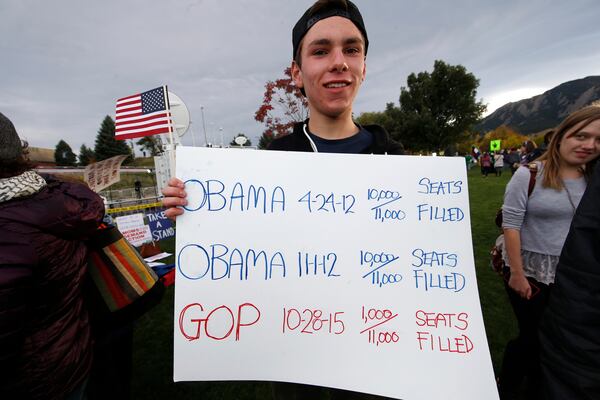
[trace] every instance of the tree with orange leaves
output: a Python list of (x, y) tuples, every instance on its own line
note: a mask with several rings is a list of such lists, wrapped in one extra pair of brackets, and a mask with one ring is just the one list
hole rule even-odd
[(499, 139), (502, 141), (500, 146), (504, 149), (516, 148), (520, 148), (521, 144), (526, 140), (531, 139), (526, 136), (521, 134), (510, 127), (505, 125), (502, 125), (489, 132), (480, 140), (479, 145), (482, 151), (488, 151), (490, 147), (489, 146), (491, 140)]
[(282, 136), (291, 133), (294, 123), (304, 121), (308, 116), (308, 103), (306, 99), (295, 85), (291, 76), (291, 68), (289, 67), (284, 70), (285, 77), (272, 81), (268, 81), (265, 85), (265, 91), (263, 101), (261, 105), (255, 114), (255, 120), (265, 124), (266, 128), (263, 132), (258, 145), (258, 149), (265, 149), (274, 138)]

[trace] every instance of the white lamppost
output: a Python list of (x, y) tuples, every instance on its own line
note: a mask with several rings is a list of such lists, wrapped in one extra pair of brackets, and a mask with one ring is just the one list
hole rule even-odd
[(203, 130), (205, 138), (205, 148), (208, 144), (207, 135), (205, 123), (204, 110), (203, 112), (204, 108), (205, 107), (201, 106), (201, 112), (202, 120)]
[(214, 122), (209, 122), (208, 133), (211, 139), (212, 146), (214, 147), (216, 145), (215, 136), (214, 138), (215, 130), (215, 126)]

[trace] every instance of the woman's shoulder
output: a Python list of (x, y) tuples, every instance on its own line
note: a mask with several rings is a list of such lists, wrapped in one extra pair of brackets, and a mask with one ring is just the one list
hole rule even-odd
[(533, 161), (533, 162), (522, 165), (515, 171), (515, 175), (517, 175), (521, 177), (525, 176), (528, 177), (533, 173), (537, 175), (539, 175), (543, 173), (544, 167), (544, 163), (541, 161)]
[(529, 184), (531, 177), (532, 171), (535, 175), (536, 183), (536, 188), (539, 180), (539, 165), (530, 167), (529, 165), (521, 165), (515, 172), (511, 178), (506, 188), (506, 193), (523, 193), (525, 196), (528, 192)]

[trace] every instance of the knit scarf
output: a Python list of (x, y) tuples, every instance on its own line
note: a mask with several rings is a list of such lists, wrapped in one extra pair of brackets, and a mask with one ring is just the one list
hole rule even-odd
[(46, 181), (38, 174), (34, 171), (30, 170), (19, 175), (8, 178), (0, 179), (0, 203), (5, 202), (9, 200), (29, 196), (39, 192), (42, 188), (46, 186)]

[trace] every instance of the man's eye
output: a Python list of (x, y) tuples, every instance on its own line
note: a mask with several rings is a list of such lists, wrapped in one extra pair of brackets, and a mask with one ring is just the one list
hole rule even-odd
[(319, 56), (324, 55), (328, 54), (327, 53), (326, 50), (322, 49), (318, 49), (313, 51), (313, 55)]
[(361, 51), (357, 48), (348, 48), (344, 51), (347, 51), (345, 52), (351, 54), (355, 53), (359, 53)]

